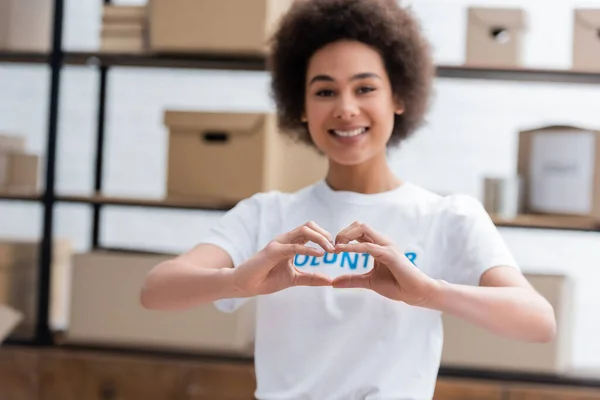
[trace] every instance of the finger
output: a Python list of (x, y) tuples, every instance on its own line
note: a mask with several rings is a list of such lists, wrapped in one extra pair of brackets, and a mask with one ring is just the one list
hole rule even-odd
[(328, 241), (332, 244), (334, 243), (332, 235), (326, 230), (318, 225), (315, 221), (310, 221), (305, 225), (312, 229), (320, 233), (325, 237), (326, 237)]
[(296, 255), (303, 255), (319, 257), (323, 256), (325, 253), (322, 249), (303, 245), (299, 244), (285, 244), (274, 242), (268, 246), (267, 245), (267, 250), (270, 252), (270, 256), (275, 259), (282, 259), (294, 257)]
[(304, 244), (310, 241), (317, 244), (322, 247), (323, 250), (331, 252), (335, 251), (334, 245), (328, 240), (326, 236), (319, 232), (306, 225), (304, 225), (286, 234), (281, 238), (281, 242), (285, 243)]
[(336, 240), (336, 243), (346, 244), (352, 241), (366, 242), (370, 242), (375, 243), (382, 245), (387, 245), (392, 244), (390, 240), (382, 234), (378, 232), (370, 226), (366, 224), (356, 223), (358, 224), (354, 224), (342, 232)]
[(325, 275), (317, 273), (309, 273), (303, 272), (296, 270), (296, 274), (294, 279), (293, 286), (330, 286), (332, 282), (331, 278)]
[(384, 262), (389, 258), (389, 251), (387, 248), (374, 243), (367, 242), (363, 243), (337, 244), (336, 247), (336, 252), (342, 252), (359, 253), (363, 254), (367, 253), (373, 256), (374, 258)]
[(347, 237), (347, 233), (350, 229), (351, 230), (360, 225), (360, 224), (357, 220), (347, 227), (343, 229), (336, 235), (335, 242), (336, 244), (341, 242), (342, 240), (344, 244), (349, 242), (349, 240), (347, 241), (344, 239)]
[(335, 288), (364, 288), (369, 289), (371, 286), (371, 274), (370, 273), (366, 274), (351, 274), (339, 276), (333, 280), (331, 285)]

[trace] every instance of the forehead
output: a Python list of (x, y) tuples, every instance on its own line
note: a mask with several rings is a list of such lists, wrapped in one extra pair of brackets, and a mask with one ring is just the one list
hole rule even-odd
[(383, 61), (379, 53), (371, 47), (362, 43), (353, 41), (339, 41), (327, 45), (316, 52), (311, 58), (308, 65), (307, 74), (307, 80), (316, 75), (328, 75), (335, 79), (343, 80), (360, 73), (371, 72), (375, 73), (383, 77), (386, 73)]

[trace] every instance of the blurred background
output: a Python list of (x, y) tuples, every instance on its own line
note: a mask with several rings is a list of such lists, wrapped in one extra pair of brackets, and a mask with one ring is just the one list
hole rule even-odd
[[(288, 0), (160, 0), (146, 1), (57, 0), (0, 0), (0, 336), (5, 340), (0, 353), (0, 399), (252, 398), (252, 308), (224, 316), (209, 307), (168, 316), (139, 308), (136, 289), (147, 269), (169, 255), (188, 250), (237, 199), (261, 190), (302, 186), (323, 171), (318, 163), (308, 177), (295, 175), (281, 158), (307, 162), (312, 156), (287, 149), (268, 125), (274, 108), (269, 95), (269, 76), (264, 67), (264, 33), (273, 19), (287, 8)], [(445, 320), (446, 340), (437, 399), (600, 399), (600, 268), (600, 1), (552, 0), (491, 1), (481, 0), (414, 0), (401, 3), (414, 11), (432, 45), (438, 72), (433, 100), (426, 125), (389, 157), (399, 177), (441, 194), (466, 193), (482, 200), (523, 270), (539, 290), (554, 304), (559, 324), (559, 337), (550, 344), (524, 345), (502, 340), (449, 318)], [(269, 161), (265, 171), (230, 149), (260, 145), (266, 141), (277, 143), (277, 152), (263, 154)], [(235, 132), (253, 130), (254, 139), (239, 139)], [(189, 135), (204, 135), (204, 141), (187, 142)], [(166, 376), (161, 383), (153, 379), (157, 373)]]

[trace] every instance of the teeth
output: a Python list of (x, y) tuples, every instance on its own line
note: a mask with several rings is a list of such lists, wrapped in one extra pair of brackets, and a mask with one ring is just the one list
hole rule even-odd
[(350, 131), (341, 131), (335, 130), (333, 131), (336, 135), (344, 137), (351, 137), (359, 135), (365, 132), (366, 130), (366, 128), (362, 127), (364, 128), (360, 128)]

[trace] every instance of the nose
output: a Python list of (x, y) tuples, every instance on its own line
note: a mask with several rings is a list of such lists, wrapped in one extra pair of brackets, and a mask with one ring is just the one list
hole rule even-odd
[(348, 96), (340, 96), (338, 103), (335, 110), (335, 118), (344, 120), (345, 119), (351, 119), (359, 114), (359, 109), (356, 103), (352, 97), (347, 95)]

